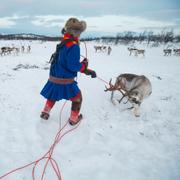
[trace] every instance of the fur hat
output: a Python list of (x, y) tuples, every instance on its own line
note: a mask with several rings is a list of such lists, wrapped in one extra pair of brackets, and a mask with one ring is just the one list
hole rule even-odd
[(70, 18), (70, 20), (69, 18), (65, 24), (64, 30), (69, 33), (75, 37), (81, 36), (80, 35), (84, 30), (85, 32), (86, 26), (86, 22), (84, 21), (80, 21), (76, 18)]

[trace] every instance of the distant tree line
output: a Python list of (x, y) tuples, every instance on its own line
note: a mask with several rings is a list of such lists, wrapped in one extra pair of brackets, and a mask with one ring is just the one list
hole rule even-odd
[[(141, 43), (142, 42), (146, 41), (148, 45), (150, 42), (159, 43), (178, 42), (180, 42), (180, 34), (176, 35), (174, 34), (173, 30), (167, 30), (163, 29), (160, 33), (155, 33), (152, 31), (145, 31), (141, 33), (136, 33), (131, 31), (127, 31), (122, 33), (119, 33), (115, 36), (111, 36), (93, 37), (83, 38), (80, 40), (85, 41), (91, 41), (93, 40), (98, 42), (109, 43), (119, 44), (120, 43), (129, 44), (129, 43), (137, 41)], [(17, 34), (1, 35), (0, 33), (0, 40), (32, 40), (51, 41), (58, 41), (63, 37), (54, 37), (41, 35), (31, 34)]]
[(173, 30), (168, 31), (164, 30), (163, 30), (159, 33), (155, 33), (152, 31), (145, 31), (141, 33), (136, 33), (131, 31), (127, 31), (122, 33), (118, 33), (114, 38), (114, 36), (110, 36), (94, 38), (85, 38), (90, 41), (93, 40), (94, 40), (98, 42), (110, 43), (119, 44), (129, 44), (129, 43), (137, 41), (141, 43), (142, 42), (146, 41), (148, 45), (150, 42), (159, 43), (165, 43), (165, 44), (169, 42), (180, 42), (180, 34), (176, 35), (174, 34)]

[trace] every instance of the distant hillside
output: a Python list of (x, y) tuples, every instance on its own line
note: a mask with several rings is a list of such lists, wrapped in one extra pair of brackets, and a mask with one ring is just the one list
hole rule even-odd
[(0, 34), (0, 40), (36, 40), (51, 41), (58, 41), (59, 39), (59, 37), (52, 37), (43, 35), (29, 34)]

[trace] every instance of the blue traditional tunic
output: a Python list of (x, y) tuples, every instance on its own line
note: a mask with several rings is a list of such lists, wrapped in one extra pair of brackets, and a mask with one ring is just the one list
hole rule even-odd
[[(50, 67), (50, 71), (49, 75), (54, 77), (67, 79), (68, 78), (73, 78), (77, 77), (77, 72), (82, 68), (82, 64), (80, 62), (80, 48), (78, 43), (74, 41), (73, 42), (69, 42), (64, 45), (61, 49), (59, 54), (57, 62)], [(80, 91), (80, 90), (77, 85), (77, 83), (75, 80), (73, 83), (69, 84), (57, 84), (52, 82), (48, 80), (41, 92), (41, 95), (45, 97), (47, 99), (57, 101), (63, 99), (69, 100), (71, 98), (76, 96)], [(64, 36), (64, 40), (71, 37), (72, 38), (67, 32)]]

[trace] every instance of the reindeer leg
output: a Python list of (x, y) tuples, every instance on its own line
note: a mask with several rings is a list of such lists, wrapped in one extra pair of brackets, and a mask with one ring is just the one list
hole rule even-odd
[(111, 102), (113, 99), (114, 95), (114, 91), (112, 91), (111, 94)]
[(126, 102), (123, 102), (123, 104), (127, 104), (129, 100), (128, 98)]
[(114, 91), (112, 91), (111, 94), (111, 101), (115, 106), (116, 104), (113, 98), (114, 96)]
[(140, 117), (140, 104), (134, 103), (136, 104), (133, 104), (134, 109), (133, 107), (133, 113), (136, 117)]
[(117, 100), (119, 103), (120, 104), (124, 97), (124, 95), (121, 99)]

